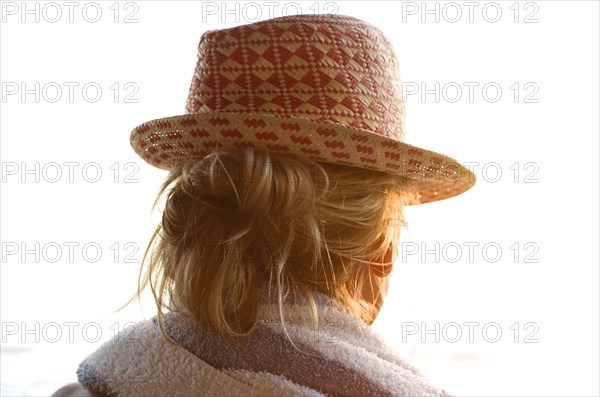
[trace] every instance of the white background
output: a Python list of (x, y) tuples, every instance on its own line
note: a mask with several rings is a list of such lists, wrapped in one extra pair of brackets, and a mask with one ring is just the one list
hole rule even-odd
[[(295, 3), (220, 3), (158, 1), (78, 3), (69, 22), (69, 9), (62, 3), (26, 2), (34, 14), (24, 15), (22, 2), (3, 2), (0, 33), (2, 97), (0, 105), (2, 174), (1, 209), (2, 262), (0, 279), (2, 336), (1, 377), (3, 395), (48, 395), (61, 385), (75, 380), (77, 364), (127, 323), (155, 314), (150, 300), (115, 313), (135, 291), (139, 262), (158, 217), (150, 208), (164, 173), (136, 158), (128, 143), (131, 128), (153, 118), (182, 114), (195, 63), (197, 42), (204, 31), (295, 13), (333, 12), (359, 17), (379, 27), (392, 40), (400, 60), (405, 88), (434, 90), (423, 97), (418, 92), (406, 98), (409, 143), (444, 153), (475, 166), (478, 185), (460, 197), (405, 210), (409, 225), (404, 235), (404, 261), (399, 260), (389, 297), (375, 327), (437, 385), (457, 395), (599, 395), (598, 267), (599, 7), (596, 1), (476, 2), (471, 10), (464, 2), (381, 2)], [(478, 323), (469, 342), (467, 322)], [(35, 91), (39, 82), (38, 94), (20, 95), (23, 88)], [(78, 84), (69, 99), (69, 83)], [(96, 7), (103, 12), (94, 24)], [(103, 91), (96, 102), (96, 86)], [(59, 86), (62, 96), (53, 103)], [(470, 98), (468, 86), (476, 84)], [(70, 341), (68, 322), (74, 331)], [(463, 88), (458, 100), (456, 87)]]

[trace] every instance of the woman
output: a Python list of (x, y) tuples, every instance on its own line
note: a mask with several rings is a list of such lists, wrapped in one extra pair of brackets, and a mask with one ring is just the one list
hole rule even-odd
[(392, 46), (379, 29), (353, 17), (335, 15), (297, 15), (206, 33), (202, 36), (185, 115), (149, 121), (133, 129), (131, 143), (137, 153), (150, 164), (170, 171), (161, 191), (166, 197), (163, 215), (145, 254), (146, 270), (137, 294), (149, 283), (159, 308), (156, 318), (138, 324), (133, 330), (121, 333), (83, 361), (78, 370), (79, 385), (68, 385), (54, 395), (426, 395), (439, 396), (447, 393), (430, 385), (417, 370), (392, 351), (370, 328), (383, 303), (398, 246), (403, 206), (448, 198), (464, 192), (476, 182), (473, 175), (451, 158), (404, 143), (404, 106), (402, 102), (398, 66)]

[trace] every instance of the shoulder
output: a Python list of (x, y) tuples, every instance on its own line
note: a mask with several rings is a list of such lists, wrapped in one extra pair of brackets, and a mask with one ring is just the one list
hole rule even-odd
[(50, 397), (107, 397), (105, 394), (84, 389), (79, 383), (72, 383), (62, 387), (53, 393)]

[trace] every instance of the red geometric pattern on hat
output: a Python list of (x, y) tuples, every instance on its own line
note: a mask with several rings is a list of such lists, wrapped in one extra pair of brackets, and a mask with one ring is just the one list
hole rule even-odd
[(380, 30), (365, 22), (354, 18), (334, 15), (304, 15), (259, 22), (223, 30), (209, 31), (202, 36), (198, 49), (199, 60), (193, 77), (186, 108), (186, 113), (224, 112), (246, 114), (266, 114), (285, 117), (296, 116), (324, 122), (339, 123), (401, 140), (404, 136), (404, 107), (401, 97), (399, 67), (392, 46)]
[(148, 121), (135, 128), (131, 135), (132, 148), (147, 162), (160, 168), (168, 169), (177, 162), (202, 156), (219, 148), (251, 148), (320, 161), (346, 165), (390, 173), (410, 179), (422, 203), (439, 200), (460, 194), (475, 184), (475, 176), (452, 158), (403, 143), (405, 109), (402, 100), (399, 67), (391, 44), (379, 29), (356, 18), (340, 15), (296, 15), (225, 29), (206, 32), (200, 40), (197, 63), (186, 104), (186, 114)]

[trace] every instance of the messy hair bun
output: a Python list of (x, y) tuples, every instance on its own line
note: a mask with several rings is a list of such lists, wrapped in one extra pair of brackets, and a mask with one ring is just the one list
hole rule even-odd
[(261, 289), (275, 292), (280, 304), (287, 292), (301, 292), (310, 299), (310, 291), (318, 291), (338, 300), (359, 317), (369, 321), (373, 314), (373, 308), (359, 298), (360, 277), (365, 267), (376, 257), (384, 254), (402, 222), (401, 208), (408, 196), (408, 183), (395, 176), (348, 167), (310, 162), (248, 149), (216, 151), (200, 159), (190, 160), (173, 168), (158, 195), (167, 194), (162, 220), (151, 239), (144, 259), (149, 266), (139, 285), (138, 294), (149, 282), (159, 309), (159, 321), (162, 325), (162, 309), (185, 312), (223, 336), (240, 336), (250, 331), (255, 324)]

